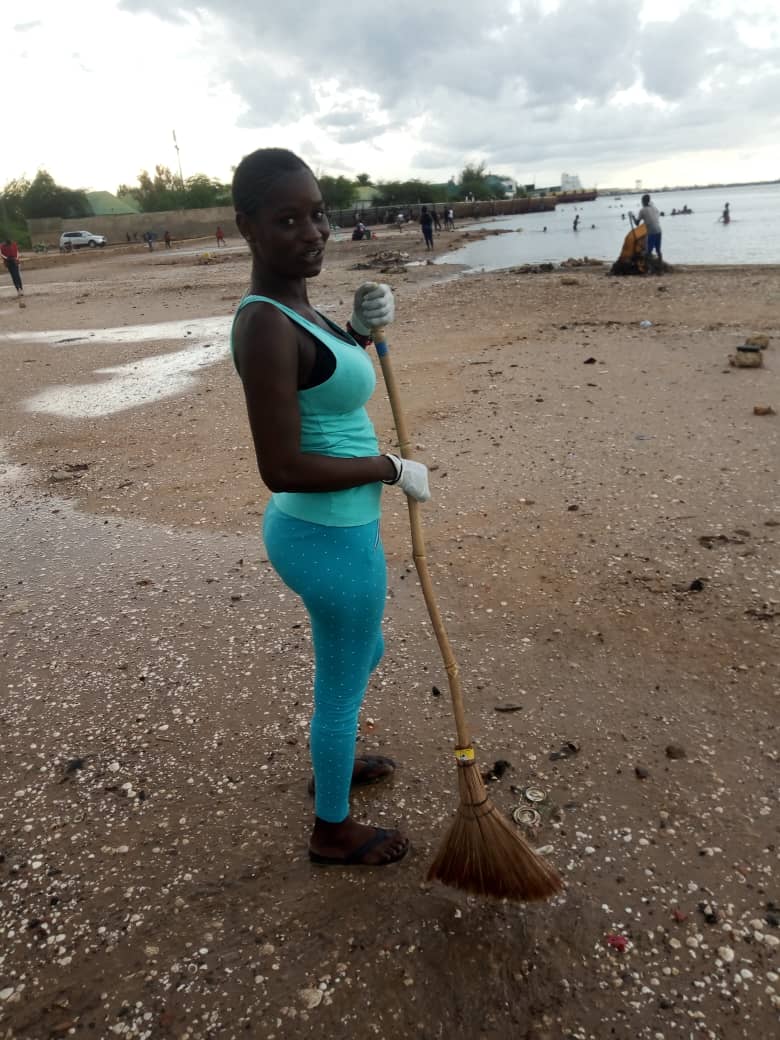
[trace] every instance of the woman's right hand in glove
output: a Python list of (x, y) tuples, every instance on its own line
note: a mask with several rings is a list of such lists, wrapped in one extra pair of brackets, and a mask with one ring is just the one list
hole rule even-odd
[(349, 323), (355, 331), (364, 336), (371, 334), (373, 329), (386, 326), (394, 320), (394, 297), (389, 285), (383, 283), (365, 282), (355, 291), (353, 312)]
[(395, 479), (384, 482), (397, 485), (410, 497), (419, 502), (427, 502), (431, 496), (429, 486), (427, 466), (417, 461), (409, 459), (404, 459), (392, 454), (386, 455), (393, 463), (396, 473)]

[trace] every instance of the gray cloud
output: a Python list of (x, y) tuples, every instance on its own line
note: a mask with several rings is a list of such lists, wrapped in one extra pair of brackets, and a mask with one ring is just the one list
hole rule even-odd
[[(680, 153), (726, 146), (751, 148), (774, 140), (778, 132), (778, 23), (769, 12), (761, 19), (753, 9), (743, 20), (766, 30), (763, 49), (748, 46), (739, 39), (740, 7), (717, 17), (709, 0), (681, 0), (681, 13), (671, 21), (642, 23), (642, 0), (562, 0), (554, 10), (544, 10), (538, 0), (494, 0), (484, 15), (464, 0), (397, 0), (391, 10), (384, 0), (334, 0), (326, 5), (297, 0), (272, 5), (266, 0), (120, 0), (125, 11), (150, 12), (170, 20), (195, 18), (200, 11), (223, 27), (225, 37), (214, 46), (232, 48), (232, 57), (221, 56), (220, 71), (246, 105), (239, 125), (258, 129), (281, 125), (309, 114), (331, 142), (331, 158), (339, 160), (339, 147), (359, 142), (381, 146), (381, 135), (389, 129), (408, 129), (410, 143), (419, 145), (413, 162), (421, 170), (459, 169), (465, 159), (484, 158), (487, 163), (529, 170), (551, 164), (573, 169), (659, 160)], [(334, 82), (339, 103), (331, 111)]]
[(673, 22), (651, 23), (642, 33), (639, 60), (643, 83), (648, 91), (662, 98), (675, 101), (684, 98), (708, 76), (717, 75), (729, 61), (731, 48), (741, 49), (727, 25), (699, 11), (688, 11)]
[(378, 121), (374, 115), (369, 116), (358, 107), (345, 107), (327, 112), (317, 119), (317, 123), (337, 142), (344, 144), (363, 142), (369, 143), (375, 138), (393, 128), (389, 123)]
[(21, 23), (19, 23), (13, 26), (13, 31), (21, 33), (30, 31), (43, 25), (43, 22), (39, 20)]
[(239, 126), (250, 128), (261, 126), (273, 126), (295, 121), (314, 109), (316, 104), (311, 84), (295, 72), (279, 71), (267, 65), (258, 65), (250, 60), (232, 60), (224, 69), (225, 74), (244, 102), (245, 110), (239, 121)]

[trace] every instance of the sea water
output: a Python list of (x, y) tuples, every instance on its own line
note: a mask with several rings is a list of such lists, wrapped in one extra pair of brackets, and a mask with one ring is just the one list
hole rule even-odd
[[(780, 264), (780, 183), (764, 185), (651, 192), (652, 201), (661, 212), (663, 258), (670, 264), (714, 264), (719, 265)], [(552, 262), (557, 264), (568, 258), (592, 257), (612, 263), (619, 255), (625, 235), (630, 231), (629, 212), (636, 214), (641, 206), (641, 192), (618, 197), (603, 195), (591, 202), (559, 205), (555, 211), (511, 216), (470, 224), (469, 228), (507, 229), (510, 233), (489, 237), (446, 253), (448, 233), (442, 232), (435, 236), (436, 262), (465, 264), (469, 271), (492, 270), (530, 263)], [(730, 203), (732, 221), (726, 226), (719, 220), (726, 202)], [(671, 216), (671, 211), (686, 206), (693, 212), (689, 215)], [(580, 216), (578, 231), (572, 231), (575, 216)]]

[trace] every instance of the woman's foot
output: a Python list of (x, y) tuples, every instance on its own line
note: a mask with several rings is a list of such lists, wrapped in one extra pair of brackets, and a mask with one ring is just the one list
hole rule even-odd
[(312, 862), (321, 865), (354, 866), (384, 866), (398, 861), (404, 857), (409, 847), (409, 840), (397, 830), (391, 830), (360, 824), (349, 817), (339, 823), (329, 823), (317, 817), (310, 841), (309, 854)]

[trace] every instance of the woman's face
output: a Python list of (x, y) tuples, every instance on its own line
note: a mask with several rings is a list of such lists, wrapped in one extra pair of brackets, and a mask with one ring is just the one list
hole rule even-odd
[(256, 263), (261, 269), (277, 276), (292, 278), (309, 278), (319, 274), (323, 263), (325, 243), (331, 233), (319, 186), (309, 170), (301, 170), (281, 177), (273, 185), (261, 207), (251, 216), (239, 213), (237, 219), (240, 231), (249, 244)]

